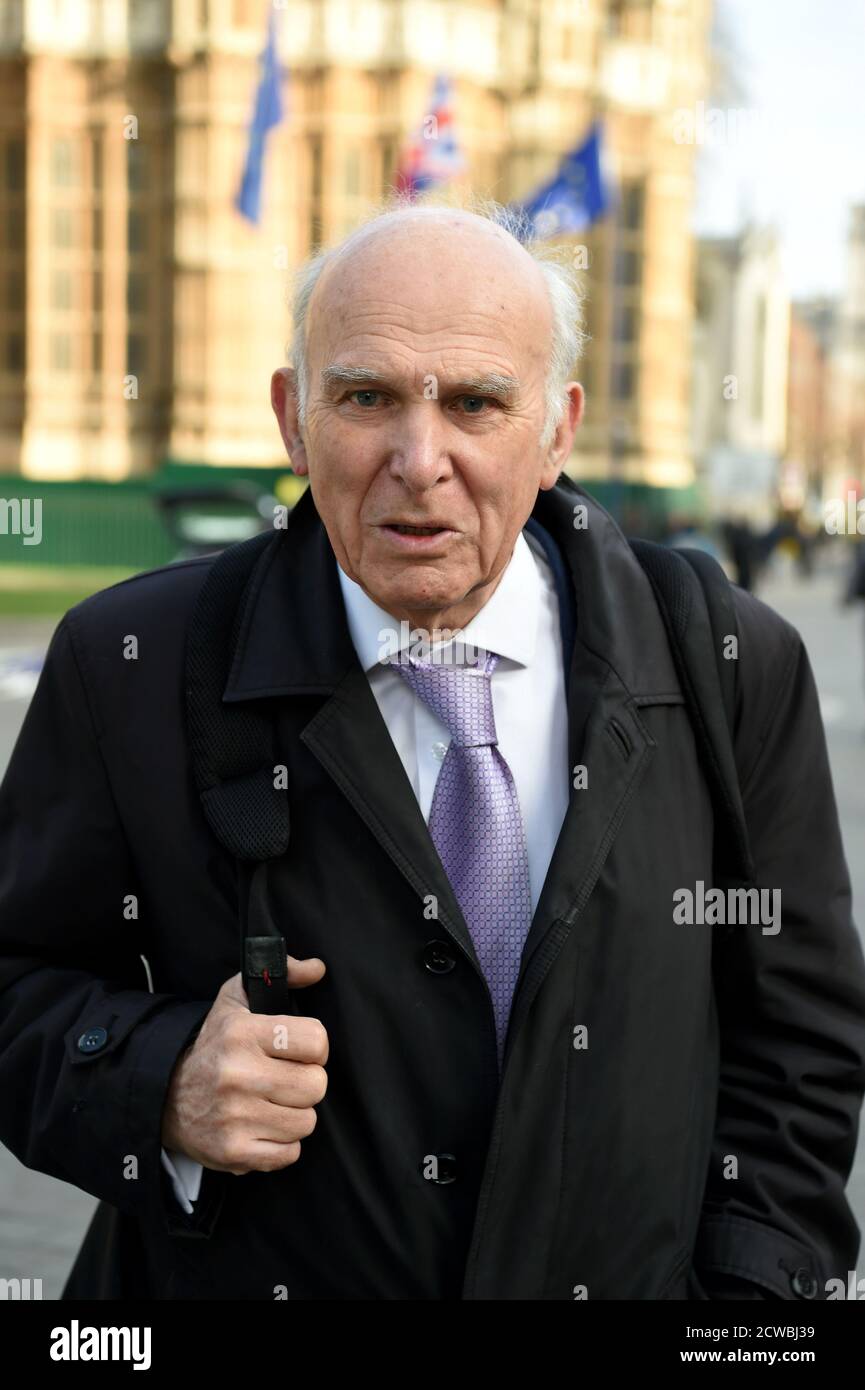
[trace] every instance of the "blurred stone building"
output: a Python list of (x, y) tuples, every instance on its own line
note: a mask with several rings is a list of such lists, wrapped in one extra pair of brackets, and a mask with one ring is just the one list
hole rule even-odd
[(585, 244), (589, 350), (582, 373), (590, 400), (571, 470), (586, 478), (686, 489), (694, 476), (689, 428), (694, 266), (690, 226), (699, 135), (682, 135), (706, 88), (712, 0), (275, 0), (287, 117), (267, 141), (263, 222), (251, 226), (234, 209), (269, 8), (265, 0), (2, 0), (0, 27), (0, 474), (48, 478), (122, 478), (148, 475), (166, 459), (229, 467), (280, 464), (281, 448), (268, 406), (268, 379), (286, 348), (288, 272), (311, 250), (348, 232), (392, 182), (401, 143), (423, 116), (436, 72), (446, 72), (454, 82), (456, 131), (468, 164), (462, 183), (505, 202), (527, 196), (602, 117), (618, 211), (573, 243)]
[(790, 306), (778, 238), (771, 228), (751, 226), (736, 236), (700, 239), (698, 246), (697, 299), (694, 345), (693, 448), (712, 509), (718, 515), (765, 523), (774, 515), (787, 441), (787, 408)]
[(828, 352), (818, 328), (810, 319), (807, 302), (803, 308), (795, 300), (791, 307), (787, 407), (787, 438), (785, 464), (791, 485), (795, 479), (802, 505), (808, 500), (812, 503), (821, 503), (828, 458), (828, 439), (831, 423), (829, 404), (830, 377)]
[(837, 304), (831, 352), (831, 408), (834, 427), (829, 442), (830, 462), (827, 490), (830, 495), (843, 496), (851, 486), (865, 487), (865, 205), (855, 205), (850, 209), (848, 229), (846, 271), (842, 293)]

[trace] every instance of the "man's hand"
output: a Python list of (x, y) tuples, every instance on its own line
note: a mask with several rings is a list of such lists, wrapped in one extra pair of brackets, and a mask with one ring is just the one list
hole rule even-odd
[[(208, 1168), (240, 1175), (252, 1171), (275, 1171), (298, 1161), (302, 1140), (312, 1134), (317, 1118), (314, 1106), (323, 1099), (328, 1084), (325, 1069), (329, 1047), (326, 1029), (316, 1018), (251, 1013), (240, 973), (224, 982), (193, 1045), (182, 1055), (173, 1072), (163, 1113), (162, 1144), (167, 1149), (179, 1151)], [(318, 957), (299, 961), (288, 956), (288, 984), (295, 989), (318, 983), (326, 971)]]

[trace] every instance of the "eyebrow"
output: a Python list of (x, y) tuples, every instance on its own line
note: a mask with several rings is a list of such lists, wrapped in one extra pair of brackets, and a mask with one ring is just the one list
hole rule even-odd
[[(495, 372), (469, 376), (448, 385), (448, 392), (494, 396), (503, 401), (510, 402), (519, 395), (519, 383), (518, 378)], [(358, 386), (372, 384), (379, 385), (386, 384), (386, 373), (363, 367), (356, 367), (331, 365), (322, 369), (320, 376), (322, 388), (329, 391), (344, 385)]]

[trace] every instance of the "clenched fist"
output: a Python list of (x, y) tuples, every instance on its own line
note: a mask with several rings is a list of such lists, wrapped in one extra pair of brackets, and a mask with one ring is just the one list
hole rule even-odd
[[(223, 984), (194, 1043), (183, 1053), (172, 1074), (163, 1114), (162, 1143), (166, 1149), (182, 1152), (205, 1167), (235, 1174), (282, 1169), (298, 1160), (302, 1141), (313, 1132), (317, 1117), (313, 1107), (323, 1099), (327, 1086), (328, 1035), (317, 1018), (251, 1013), (239, 972)], [(317, 983), (326, 971), (318, 957), (299, 961), (287, 956), (289, 987), (300, 988)]]

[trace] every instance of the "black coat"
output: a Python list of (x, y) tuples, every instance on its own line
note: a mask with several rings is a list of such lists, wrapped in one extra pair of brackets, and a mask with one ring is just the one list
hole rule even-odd
[[(241, 630), (226, 696), (275, 707), (292, 812), (290, 849), (269, 868), (270, 905), (293, 956), (321, 956), (328, 970), (320, 984), (293, 995), (299, 1012), (320, 1018), (330, 1034), (329, 1087), (298, 1163), (273, 1174), (205, 1172), (194, 1217), (184, 1216), (160, 1162), (161, 1113), (171, 1070), (225, 980), (240, 969), (236, 865), (210, 832), (194, 787), (184, 727), (183, 645), (191, 607), (212, 562), (209, 556), (138, 576), (76, 605), (59, 624), (0, 794), (0, 1138), (24, 1162), (102, 1199), (66, 1296), (170, 1298), (564, 1299), (698, 1299), (719, 1275), (737, 1274), (778, 1298), (825, 1297), (825, 1282), (854, 1268), (859, 1233), (844, 1196), (865, 1080), (865, 980), (813, 679), (796, 631), (756, 599), (736, 590), (740, 634), (737, 760), (759, 884), (782, 889), (781, 933), (674, 923), (673, 892), (712, 879), (712, 807), (661, 620), (645, 575), (610, 517), (590, 501), (588, 530), (574, 530), (572, 496), (559, 487), (539, 497), (534, 514), (561, 547), (575, 589), (577, 633), (569, 684), (570, 763), (587, 765), (588, 787), (574, 792), (523, 954), (500, 1087), (490, 998), (464, 922), (348, 634), (333, 555), (309, 493), (274, 539), (249, 620)], [(446, 1155), (438, 1183), (423, 1175), (427, 1155)], [(426, 895), (438, 897), (438, 921), (424, 916)], [(128, 636), (138, 637), (137, 660), (123, 658)], [(573, 1046), (581, 1024), (589, 1046)]]

